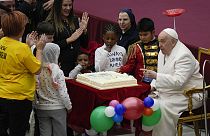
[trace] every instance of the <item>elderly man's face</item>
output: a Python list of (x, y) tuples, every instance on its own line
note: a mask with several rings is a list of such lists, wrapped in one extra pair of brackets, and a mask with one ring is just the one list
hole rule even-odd
[(159, 46), (161, 50), (164, 55), (170, 55), (171, 52), (174, 46), (174, 42), (173, 44), (172, 39), (166, 32), (162, 31), (159, 35), (158, 38), (159, 42)]

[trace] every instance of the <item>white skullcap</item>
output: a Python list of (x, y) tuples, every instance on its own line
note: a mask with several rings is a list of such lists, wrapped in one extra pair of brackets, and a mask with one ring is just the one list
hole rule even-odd
[(165, 28), (167, 29), (162, 30), (172, 37), (176, 39), (178, 39), (178, 35), (176, 31), (174, 29), (170, 28)]

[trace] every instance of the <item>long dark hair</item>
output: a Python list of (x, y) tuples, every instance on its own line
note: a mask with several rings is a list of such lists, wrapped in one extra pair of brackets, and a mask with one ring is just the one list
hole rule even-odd
[[(58, 34), (58, 33), (63, 31), (64, 29), (64, 25), (62, 21), (61, 14), (61, 12), (63, 0), (54, 0), (54, 4), (47, 18), (46, 17), (46, 21), (50, 22), (54, 24), (56, 34)], [(74, 16), (73, 8), (73, 4), (74, 0), (70, 0), (72, 1), (72, 8), (68, 17), (68, 22), (70, 27), (74, 30), (75, 28), (73, 20)]]

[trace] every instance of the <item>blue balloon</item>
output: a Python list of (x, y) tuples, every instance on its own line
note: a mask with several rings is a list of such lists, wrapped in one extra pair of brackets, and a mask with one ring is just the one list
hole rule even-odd
[(113, 121), (117, 123), (119, 123), (123, 121), (123, 116), (121, 115), (115, 114), (112, 118)]
[(123, 115), (125, 113), (126, 109), (122, 104), (117, 104), (115, 107), (115, 113), (119, 115)]
[(152, 107), (154, 103), (154, 100), (150, 97), (146, 97), (144, 100), (144, 106), (148, 108)]

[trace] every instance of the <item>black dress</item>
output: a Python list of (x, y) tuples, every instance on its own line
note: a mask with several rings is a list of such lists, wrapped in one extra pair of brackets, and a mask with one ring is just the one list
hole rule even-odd
[(76, 28), (75, 30), (73, 30), (70, 27), (66, 21), (63, 21), (63, 23), (65, 27), (63, 31), (55, 34), (54, 37), (54, 42), (59, 45), (60, 49), (59, 63), (63, 71), (65, 76), (68, 76), (70, 71), (74, 68), (76, 64), (76, 60), (78, 52), (79, 50), (80, 52), (80, 47), (84, 47), (85, 48), (87, 46), (88, 38), (86, 34), (82, 34), (77, 40), (69, 44), (67, 44), (66, 39), (72, 35), (79, 26), (78, 18), (75, 16), (74, 15), (73, 20), (74, 24)]
[(125, 48), (127, 53), (128, 49), (128, 46), (138, 41), (139, 41), (139, 36), (137, 30), (134, 28), (132, 28), (128, 30), (124, 33), (121, 33), (120, 38), (118, 41), (118, 45), (119, 45)]

